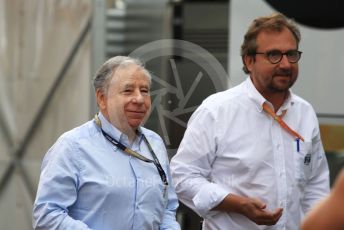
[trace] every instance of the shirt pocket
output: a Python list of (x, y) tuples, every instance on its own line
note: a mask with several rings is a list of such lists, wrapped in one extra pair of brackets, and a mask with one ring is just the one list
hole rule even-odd
[(313, 162), (312, 155), (312, 142), (310, 141), (306, 141), (304, 142), (300, 140), (299, 141), (295, 141), (294, 145), (295, 145), (294, 151), (295, 165), (296, 171), (295, 169), (297, 183), (303, 185), (309, 179), (310, 179), (312, 172), (312, 160)]

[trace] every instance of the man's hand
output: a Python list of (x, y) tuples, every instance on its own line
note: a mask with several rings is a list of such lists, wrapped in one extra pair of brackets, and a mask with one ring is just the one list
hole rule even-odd
[(257, 199), (249, 198), (244, 198), (242, 201), (241, 213), (257, 224), (260, 225), (275, 225), (278, 221), (282, 214), (283, 210), (282, 208), (279, 208), (272, 212), (265, 210), (266, 206), (267, 205)]
[(225, 197), (225, 199), (214, 209), (229, 212), (235, 212), (244, 215), (252, 221), (259, 225), (275, 225), (278, 221), (282, 215), (283, 209), (279, 208), (272, 212), (265, 210), (266, 204), (259, 200), (259, 199), (243, 197), (232, 194), (230, 194)]

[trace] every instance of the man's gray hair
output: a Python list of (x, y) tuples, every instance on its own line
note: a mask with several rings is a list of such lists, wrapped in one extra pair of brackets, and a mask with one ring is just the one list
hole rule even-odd
[(129, 65), (136, 65), (142, 69), (147, 77), (149, 81), (150, 84), (151, 82), (151, 75), (148, 70), (146, 70), (143, 64), (140, 60), (131, 57), (125, 56), (115, 56), (106, 61), (99, 69), (96, 73), (96, 74), (93, 81), (93, 85), (96, 92), (99, 88), (104, 95), (107, 91), (110, 83), (110, 81), (114, 75), (115, 71), (120, 67), (123, 67)]

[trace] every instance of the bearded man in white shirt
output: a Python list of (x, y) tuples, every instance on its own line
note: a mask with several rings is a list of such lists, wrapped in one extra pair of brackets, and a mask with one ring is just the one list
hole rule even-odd
[(241, 49), (244, 71), (250, 76), (243, 83), (229, 90), (215, 94), (207, 98), (191, 117), (186, 131), (177, 153), (171, 161), (171, 169), (176, 191), (180, 200), (204, 218), (203, 229), (232, 229), (236, 230), (275, 229), (299, 229), (302, 216), (320, 199), (329, 192), (329, 170), (320, 137), (319, 127), (316, 115), (311, 105), (291, 92), (290, 88), (296, 81), (298, 74), (298, 62), (302, 53), (299, 49), (300, 33), (295, 24), (280, 13), (258, 18), (253, 21), (246, 34)]

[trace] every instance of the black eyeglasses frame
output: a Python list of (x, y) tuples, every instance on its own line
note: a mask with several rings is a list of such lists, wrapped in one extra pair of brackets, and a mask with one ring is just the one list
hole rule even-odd
[[(288, 61), (293, 64), (298, 62), (300, 60), (302, 52), (298, 50), (290, 50), (286, 52), (282, 52), (278, 50), (270, 50), (272, 51), (262, 52), (256, 52), (251, 55), (258, 55), (256, 54), (265, 55), (271, 64), (276, 64), (280, 63), (284, 55), (286, 56)], [(280, 55), (279, 58), (278, 57), (275, 61), (272, 57), (273, 53), (275, 55)], [(296, 60), (290, 59), (290, 58), (293, 54), (297, 55), (296, 58)]]

